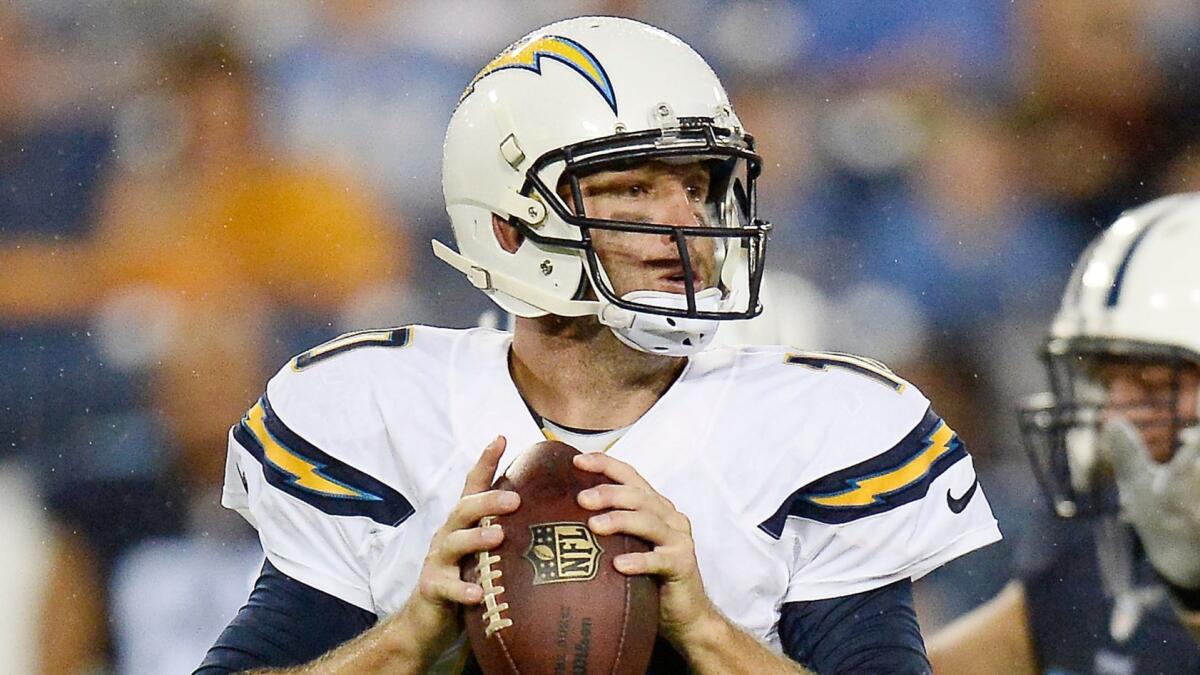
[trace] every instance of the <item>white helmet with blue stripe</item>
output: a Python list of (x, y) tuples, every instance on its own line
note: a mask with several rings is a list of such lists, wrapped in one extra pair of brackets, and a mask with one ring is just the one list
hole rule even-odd
[[(1059, 515), (1070, 516), (1086, 510), (1105, 510), (1114, 505), (1113, 495), (1102, 495), (1098, 483), (1105, 480), (1100, 434), (1104, 421), (1102, 411), (1107, 395), (1104, 386), (1093, 376), (1094, 365), (1106, 359), (1171, 365), (1178, 369), (1200, 365), (1200, 193), (1185, 193), (1165, 197), (1125, 212), (1088, 247), (1077, 263), (1044, 347), (1043, 356), (1049, 375), (1051, 391), (1032, 398), (1021, 414), (1022, 428), (1035, 469)], [(1196, 437), (1196, 413), (1183, 420), (1176, 416), (1172, 435), (1178, 445)]]

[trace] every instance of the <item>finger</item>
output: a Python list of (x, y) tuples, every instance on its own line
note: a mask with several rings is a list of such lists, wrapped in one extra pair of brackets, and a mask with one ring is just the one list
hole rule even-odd
[(485, 550), (489, 550), (499, 545), (503, 539), (503, 530), (498, 526), (485, 526), (458, 530), (451, 532), (445, 536), (431, 553), (437, 563), (457, 566), (460, 560), (465, 557)]
[(516, 510), (520, 504), (520, 496), (515, 492), (504, 490), (490, 490), (463, 497), (452, 511), (442, 529), (446, 533), (473, 527), (485, 516), (502, 515)]
[(1126, 482), (1147, 475), (1151, 470), (1151, 459), (1135, 427), (1125, 419), (1112, 419), (1103, 424), (1100, 439), (1119, 482)]
[(492, 486), (497, 468), (506, 446), (506, 439), (501, 435), (486, 446), (475, 464), (467, 474), (462, 495), (469, 495), (487, 490)]
[(646, 511), (612, 511), (589, 518), (587, 526), (597, 535), (608, 535), (621, 533), (639, 537), (656, 546), (664, 546), (678, 543), (684, 535), (680, 532), (669, 527), (663, 519)]
[(1200, 475), (1200, 444), (1196, 443), (1185, 443), (1178, 450), (1175, 455), (1168, 464), (1168, 468), (1173, 475), (1183, 476), (1192, 475)]
[(618, 483), (642, 488), (654, 492), (653, 488), (649, 484), (632, 466), (603, 453), (583, 453), (573, 458), (575, 467), (585, 471), (601, 474)]
[(665, 520), (676, 511), (670, 502), (660, 495), (638, 487), (616, 484), (604, 484), (581, 491), (577, 498), (578, 503), (585, 508), (591, 510), (617, 509), (624, 510), (644, 510), (652, 512)]
[(443, 576), (423, 576), (420, 582), (420, 592), (424, 597), (437, 602), (470, 605), (478, 604), (482, 600), (483, 594), (483, 588), (478, 584), (463, 581), (457, 577)]
[(672, 556), (668, 555), (660, 550), (655, 551), (626, 553), (615, 557), (613, 563), (618, 572), (627, 575), (651, 575), (672, 578), (680, 576), (680, 567)]

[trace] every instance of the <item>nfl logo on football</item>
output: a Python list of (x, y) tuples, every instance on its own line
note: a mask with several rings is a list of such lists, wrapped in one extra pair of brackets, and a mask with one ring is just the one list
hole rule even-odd
[(592, 533), (583, 522), (555, 522), (531, 525), (531, 544), (522, 556), (532, 564), (534, 571), (533, 585), (574, 581), (588, 581), (596, 576), (599, 560), (603, 552)]

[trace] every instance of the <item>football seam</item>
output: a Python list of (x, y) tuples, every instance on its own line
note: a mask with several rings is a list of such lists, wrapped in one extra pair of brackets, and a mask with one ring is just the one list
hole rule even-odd
[(497, 639), (499, 643), (501, 650), (511, 669), (511, 672), (515, 675), (520, 675), (520, 671), (510, 653), (502, 635), (496, 635)]
[[(510, 605), (506, 602), (498, 602), (498, 596), (505, 591), (505, 587), (494, 582), (502, 576), (502, 569), (493, 569), (492, 564), (501, 562), (501, 556), (485, 550), (477, 554), (478, 563), (476, 569), (478, 580), (483, 589), (483, 601), (485, 609), (481, 617), (485, 624), (485, 637), (490, 637), (513, 624), (512, 620), (502, 614)], [(481, 519), (481, 527), (492, 527), (495, 520), (494, 516), (488, 516)]]
[[(620, 635), (618, 643), (612, 672), (617, 672), (621, 663), (621, 658), (628, 629), (628, 623), (631, 603), (630, 599), (631, 593), (631, 578), (624, 575), (624, 601)], [(628, 553), (629, 546), (627, 540), (625, 543), (624, 552)]]

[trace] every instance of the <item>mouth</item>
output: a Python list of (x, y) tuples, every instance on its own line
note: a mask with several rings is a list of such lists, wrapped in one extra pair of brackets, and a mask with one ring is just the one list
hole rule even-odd
[(666, 271), (655, 280), (654, 289), (677, 294), (687, 294), (687, 279), (690, 277), (694, 291), (698, 292), (706, 288), (704, 280), (696, 271), (685, 271), (680, 267)]

